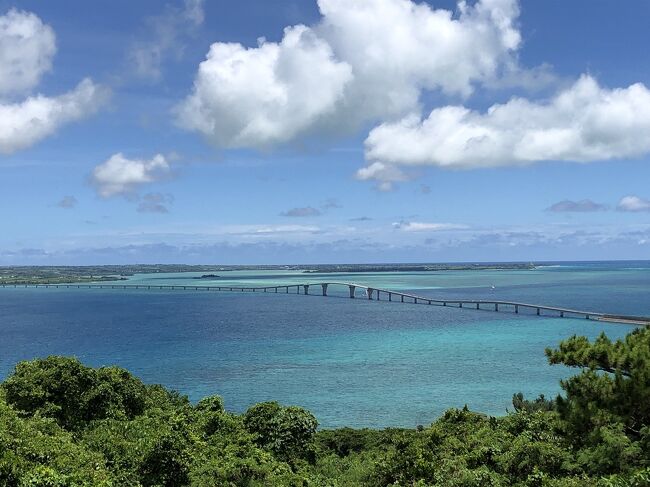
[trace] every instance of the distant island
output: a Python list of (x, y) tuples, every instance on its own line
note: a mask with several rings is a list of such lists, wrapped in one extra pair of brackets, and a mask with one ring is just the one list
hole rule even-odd
[(533, 263), (429, 263), (407, 264), (381, 263), (377, 264), (326, 264), (306, 265), (302, 264), (288, 265), (200, 265), (166, 264), (109, 265), (87, 266), (8, 266), (0, 267), (0, 285), (85, 283), (113, 281), (122, 281), (135, 274), (201, 272), (207, 273), (194, 279), (203, 279), (220, 278), (215, 272), (244, 271), (261, 271), (265, 270), (292, 271), (307, 273), (346, 273), (369, 272), (406, 272), (468, 270), (528, 270), (536, 268)]
[(135, 274), (158, 273), (201, 272), (227, 271), (233, 269), (226, 269), (221, 266), (195, 265), (183, 265), (169, 264), (161, 265), (139, 264), (137, 265), (109, 265), (87, 266), (12, 266), (0, 267), (0, 284), (50, 284), (83, 283), (113, 281), (122, 281)]

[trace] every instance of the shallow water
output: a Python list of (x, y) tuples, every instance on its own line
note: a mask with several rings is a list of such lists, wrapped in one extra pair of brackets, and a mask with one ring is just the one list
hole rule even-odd
[[(552, 396), (560, 392), (558, 380), (576, 371), (546, 364), (544, 349), (575, 333), (594, 337), (603, 330), (612, 337), (621, 337), (633, 327), (576, 319), (561, 319), (365, 300), (334, 297), (189, 291), (41, 289), (0, 289), (0, 376), (5, 377), (17, 361), (52, 354), (75, 355), (90, 365), (122, 365), (148, 382), (161, 383), (190, 396), (193, 401), (210, 394), (222, 394), (229, 410), (242, 411), (255, 402), (274, 399), (286, 404), (299, 404), (314, 412), (323, 427), (352, 426), (359, 427), (412, 426), (429, 423), (450, 407), (468, 407), (491, 414), (505, 414), (514, 392)], [(198, 274), (133, 276), (132, 283), (211, 285), (227, 284), (262, 285), (328, 280), (352, 281), (379, 287), (413, 291), (433, 297), (497, 298), (618, 313), (650, 315), (650, 265), (646, 263), (598, 263), (542, 268), (531, 271), (469, 271), (426, 273), (303, 274), (294, 272), (219, 272), (220, 278), (213, 281), (194, 279)]]

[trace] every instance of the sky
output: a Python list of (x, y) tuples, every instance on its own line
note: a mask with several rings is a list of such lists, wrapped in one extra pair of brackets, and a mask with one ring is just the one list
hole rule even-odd
[(114, 0), (49, 2), (0, 0), (0, 265), (65, 265), (153, 263), (270, 264), (383, 262), (467, 262), (650, 259), (650, 30), (650, 3), (644, 1), (483, 0), (475, 1), (348, 0), (132, 1)]

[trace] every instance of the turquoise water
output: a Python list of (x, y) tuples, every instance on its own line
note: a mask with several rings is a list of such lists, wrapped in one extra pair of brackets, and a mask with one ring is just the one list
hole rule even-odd
[[(221, 293), (198, 291), (37, 289), (0, 289), (0, 376), (5, 377), (18, 360), (53, 354), (75, 355), (91, 365), (115, 364), (126, 367), (146, 381), (160, 383), (189, 395), (193, 401), (210, 394), (221, 394), (230, 410), (242, 411), (255, 402), (274, 399), (286, 404), (299, 404), (315, 412), (323, 427), (353, 426), (358, 427), (413, 426), (430, 422), (448, 408), (467, 406), (491, 414), (505, 414), (513, 393), (556, 395), (560, 391), (558, 380), (576, 371), (546, 364), (544, 349), (575, 333), (593, 337), (602, 331), (613, 337), (621, 337), (633, 327), (576, 319), (563, 319), (351, 299), (333, 293), (333, 297), (262, 294)], [(385, 288), (413, 291), (433, 297), (460, 297), (509, 299), (616, 313), (650, 315), (650, 263), (578, 263), (525, 271), (470, 271), (423, 273), (308, 274), (287, 271), (219, 272), (221, 277), (212, 281), (192, 279), (200, 274), (135, 275), (129, 283), (193, 285), (261, 285), (326, 281), (351, 281)]]

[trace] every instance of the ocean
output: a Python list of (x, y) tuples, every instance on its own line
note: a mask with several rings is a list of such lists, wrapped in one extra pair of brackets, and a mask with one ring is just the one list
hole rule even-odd
[[(574, 334), (596, 337), (602, 331), (612, 338), (622, 337), (635, 327), (574, 318), (559, 318), (346, 298), (347, 289), (330, 289), (331, 296), (197, 291), (0, 288), (0, 378), (6, 377), (18, 361), (55, 354), (75, 356), (90, 366), (117, 365), (128, 369), (148, 383), (159, 383), (197, 400), (208, 395), (221, 394), (229, 410), (241, 412), (256, 402), (271, 400), (303, 406), (316, 415), (322, 427), (411, 427), (432, 422), (448, 408), (467, 406), (473, 410), (494, 415), (507, 414), (513, 394), (521, 391), (532, 399), (541, 393), (550, 398), (561, 392), (559, 381), (578, 370), (548, 365), (543, 350)], [(513, 270), (308, 274), (297, 271), (225, 271), (212, 280), (196, 279), (202, 273), (138, 274), (124, 284), (227, 285), (255, 286), (341, 280), (438, 298), (502, 299), (620, 314), (650, 316), (650, 262), (612, 262), (549, 263), (530, 270)]]

